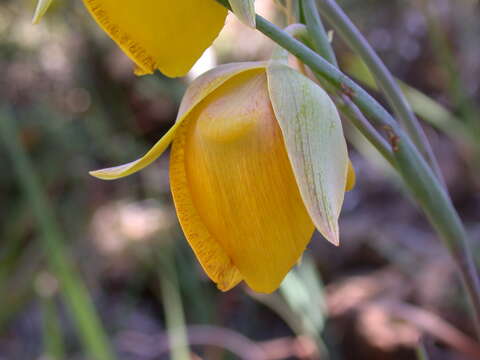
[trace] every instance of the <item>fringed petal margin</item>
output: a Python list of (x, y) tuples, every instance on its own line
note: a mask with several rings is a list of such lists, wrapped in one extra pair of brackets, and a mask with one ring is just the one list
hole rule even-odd
[(157, 69), (166, 75), (172, 77), (183, 76), (188, 72), (195, 62), (218, 35), (224, 24), (227, 11), (215, 1), (209, 0), (139, 0), (131, 1), (107, 0), (84, 0), (85, 5), (100, 26), (137, 65), (136, 73), (140, 75), (153, 73)]
[(221, 245), (209, 232), (197, 211), (193, 202), (187, 177), (185, 167), (185, 134), (187, 122), (181, 126), (173, 144), (170, 159), (170, 183), (174, 201), (180, 223), (187, 239), (202, 267), (207, 274), (217, 285), (220, 290), (226, 291), (232, 288), (242, 280), (241, 274), (232, 262), (231, 258), (226, 254)]

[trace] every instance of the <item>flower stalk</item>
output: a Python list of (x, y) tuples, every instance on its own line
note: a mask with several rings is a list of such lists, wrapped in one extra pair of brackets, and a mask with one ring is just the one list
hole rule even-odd
[[(459, 253), (452, 252), (454, 258), (460, 270), (461, 276), (473, 305), (474, 323), (478, 338), (480, 326), (478, 305), (475, 305), (475, 298), (478, 298), (478, 280), (476, 285), (474, 280), (478, 279), (477, 271), (468, 246), (468, 239), (465, 239), (464, 243)], [(338, 67), (334, 53), (321, 20), (314, 0), (302, 0), (306, 23), (312, 42), (320, 45), (319, 48), (323, 49), (325, 58)], [(369, 124), (367, 120), (355, 105), (350, 103), (346, 100), (343, 112), (377, 149), (392, 166), (397, 167), (389, 153), (385, 152), (382, 142), (383, 138), (378, 138), (375, 134), (375, 129), (369, 129)], [(360, 37), (360, 44), (365, 43), (367, 53), (372, 53), (371, 59), (375, 63), (377, 59), (381, 65), (378, 69), (379, 73), (386, 71), (385, 78), (393, 81), (393, 77), (358, 31), (349, 20), (339, 7), (333, 2), (327, 0), (332, 10), (341, 12), (337, 15), (342, 17), (346, 20), (344, 25), (352, 27), (352, 34)], [(430, 151), (431, 149), (427, 140), (425, 148)], [(470, 275), (472, 276), (473, 284), (468, 284)], [(404, 97), (401, 91), (397, 94), (400, 99)], [(393, 89), (399, 89), (394, 81)], [(433, 156), (434, 169), (437, 164)], [(439, 181), (443, 179), (439, 171)], [(414, 122), (417, 121), (412, 112)], [(405, 99), (408, 110), (410, 107)], [(424, 136), (423, 132), (420, 136)]]
[(315, 51), (323, 57), (334, 66), (338, 67), (337, 60), (333, 49), (328, 38), (328, 36), (321, 20), (316, 6), (315, 0), (304, 0), (300, 2), (302, 7), (303, 12), (307, 29), (313, 43)]
[[(304, 28), (305, 35), (301, 40), (306, 44), (303, 38), (307, 39), (313, 44), (315, 51), (333, 65), (338, 68), (338, 63), (334, 51), (320, 17), (317, 9), (315, 0), (304, 0), (300, 2), (304, 15), (306, 28)], [(394, 169), (396, 164), (390, 147), (388, 143), (370, 123), (356, 105), (352, 102), (348, 96), (341, 94), (341, 100), (337, 104), (343, 115), (349, 119), (354, 125), (365, 137), (381, 154)]]
[[(305, 0), (299, 4), (302, 4), (307, 24), (292, 24), (283, 30), (289, 34), (311, 48), (322, 49), (318, 54), (325, 57), (331, 63), (337, 65), (336, 57), (330, 44), (327, 35), (316, 10), (313, 0)], [(345, 117), (347, 117), (354, 125), (365, 137), (382, 155), (393, 168), (397, 167), (391, 148), (388, 143), (373, 126), (348, 96), (341, 94), (336, 102), (339, 109)], [(321, 77), (317, 76), (317, 80), (323, 85), (327, 85)], [(315, 31), (316, 35), (311, 35), (311, 30)], [(285, 55), (289, 53), (285, 50), (282, 48)], [(305, 14), (310, 11), (309, 15)]]
[[(377, 54), (365, 38), (340, 7), (335, 0), (321, 0), (317, 2), (318, 8), (339, 34), (346, 42), (364, 61), (371, 72), (397, 117), (405, 128), (407, 133), (430, 165), (436, 174), (443, 186), (445, 186), (444, 179), (428, 139), (425, 134), (409, 103), (391, 73)], [(310, 13), (309, 16), (315, 16)]]
[[(330, 84), (334, 88), (348, 97), (364, 115), (372, 120), (376, 126), (386, 131), (395, 161), (398, 165), (397, 170), (411, 193), (423, 210), (432, 225), (443, 240), (443, 244), (455, 261), (472, 306), (477, 334), (480, 334), (480, 284), (478, 274), (469, 247), (467, 233), (459, 216), (453, 205), (449, 196), (440, 180), (409, 137), (391, 115), (369, 94), (361, 87), (322, 57), (278, 27), (257, 14), (256, 19), (257, 29), (305, 63), (311, 70)], [(216, 0), (227, 8), (226, 0)]]

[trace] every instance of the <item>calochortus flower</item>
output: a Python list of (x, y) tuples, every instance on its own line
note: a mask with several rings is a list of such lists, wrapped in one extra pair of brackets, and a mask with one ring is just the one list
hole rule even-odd
[(341, 123), (336, 108), (326, 93), (312, 81), (279, 61), (223, 65), (202, 75), (191, 84), (182, 101), (176, 123), (145, 156), (128, 164), (92, 172), (93, 176), (103, 179), (114, 179), (134, 173), (151, 163), (173, 142), (170, 163), (170, 178), (173, 197), (180, 223), (188, 241), (205, 271), (221, 290), (227, 291), (243, 280), (255, 291), (267, 293), (274, 291), (288, 272), (299, 260), (310, 240), (315, 226), (326, 239), (337, 245), (339, 240), (338, 220), (345, 192), (354, 185), (354, 173), (349, 161)]

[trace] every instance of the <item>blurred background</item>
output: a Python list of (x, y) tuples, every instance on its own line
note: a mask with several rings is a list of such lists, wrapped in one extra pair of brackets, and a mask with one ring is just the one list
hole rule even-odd
[[(341, 220), (342, 245), (335, 249), (316, 233), (301, 264), (287, 277), (281, 289), (270, 296), (255, 294), (242, 285), (225, 294), (218, 291), (202, 272), (184, 238), (175, 215), (168, 183), (168, 153), (139, 174), (113, 182), (103, 182), (87, 175), (90, 170), (132, 161), (149, 148), (173, 124), (181, 97), (192, 78), (218, 63), (269, 58), (272, 46), (269, 40), (229, 17), (226, 28), (187, 78), (169, 79), (160, 75), (137, 77), (132, 74), (132, 64), (90, 18), (80, 1), (56, 1), (39, 25), (31, 26), (34, 0), (0, 0), (0, 360), (108, 359), (141, 360), (194, 358), (200, 359), (480, 359), (480, 345), (475, 343), (466, 302), (454, 266), (420, 211), (411, 202), (395, 175), (350, 124), (345, 123), (358, 184), (347, 196)], [(342, 0), (343, 7), (402, 83), (432, 142), (456, 206), (466, 224), (477, 263), (480, 258), (480, 4), (478, 0)], [(343, 70), (361, 82), (381, 100), (364, 66), (334, 34), (333, 39)], [(256, 0), (258, 12), (281, 25), (284, 21), (282, 10), (273, 0)], [(175, 339), (173, 352), (167, 335)]]

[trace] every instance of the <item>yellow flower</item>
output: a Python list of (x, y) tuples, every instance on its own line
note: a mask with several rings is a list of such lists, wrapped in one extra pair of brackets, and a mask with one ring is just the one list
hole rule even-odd
[(192, 83), (182, 101), (176, 123), (160, 141), (143, 157), (128, 164), (92, 172), (98, 178), (113, 179), (132, 174), (153, 162), (173, 140), (170, 163), (171, 188), (178, 217), (187, 239), (205, 271), (221, 290), (226, 291), (243, 280), (255, 291), (268, 293), (274, 291), (291, 268), (298, 262), (310, 239), (315, 227), (331, 242), (338, 244), (338, 219), (345, 191), (353, 186), (355, 179), (354, 171), (349, 162), (340, 120), (336, 108), (323, 90), (304, 76), (279, 62), (256, 62), (223, 65), (203, 75)]
[(196, 61), (217, 36), (224, 24), (227, 13), (226, 9), (213, 0), (140, 0), (130, 1), (108, 0), (84, 0), (84, 4), (100, 26), (137, 65), (136, 74), (150, 74), (157, 69), (166, 75), (172, 77), (185, 75)]

